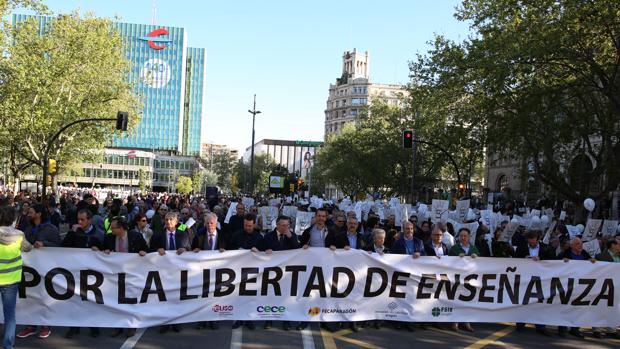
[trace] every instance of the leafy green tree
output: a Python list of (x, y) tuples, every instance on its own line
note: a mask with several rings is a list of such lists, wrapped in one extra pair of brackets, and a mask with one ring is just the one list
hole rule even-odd
[(233, 158), (228, 150), (221, 149), (216, 151), (213, 155), (211, 160), (212, 164), (212, 170), (216, 173), (217, 177), (217, 186), (224, 190), (230, 190), (231, 184), (231, 177), (234, 169), (235, 159)]
[(145, 178), (145, 174), (143, 169), (139, 169), (138, 174), (139, 180), (138, 185), (141, 192), (144, 192), (146, 188)]
[[(139, 120), (140, 103), (128, 78), (130, 63), (124, 55), (123, 41), (108, 19), (97, 18), (91, 15), (82, 16), (77, 13), (66, 15), (52, 18), (45, 27), (41, 28), (38, 17), (20, 22), (13, 26), (7, 24), (4, 29), (6, 40), (4, 44), (5, 53), (0, 60), (0, 145), (9, 150), (13, 163), (14, 174), (18, 175), (24, 164), (32, 164), (42, 169), (44, 165), (43, 155), (50, 139), (63, 126), (80, 119), (89, 118), (113, 118), (118, 110), (128, 111), (131, 115), (130, 124), (135, 125)], [(50, 158), (55, 158), (60, 164), (78, 160), (95, 160), (100, 157), (100, 151), (114, 132), (114, 122), (85, 123), (68, 129), (51, 146)]]
[[(268, 192), (268, 185), (269, 175), (277, 164), (271, 155), (267, 154), (255, 154), (254, 161), (254, 194), (260, 194)], [(246, 163), (243, 159), (240, 159), (235, 166), (234, 173), (237, 179), (239, 188), (244, 191), (250, 189), (250, 163), (248, 158)]]
[(180, 176), (175, 186), (177, 191), (182, 194), (187, 194), (191, 193), (193, 189), (192, 180), (190, 177), (184, 176)]
[(427, 118), (449, 117), (455, 122), (474, 127), (473, 138), (489, 150), (494, 157), (516, 156), (524, 165), (526, 175), (543, 184), (560, 196), (580, 203), (589, 195), (600, 198), (617, 188), (620, 182), (620, 87), (620, 22), (618, 18), (620, 3), (614, 0), (583, 1), (579, 0), (544, 0), (528, 2), (513, 0), (464, 0), (455, 17), (471, 24), (472, 35), (460, 44), (437, 36), (430, 51), (411, 63), (411, 100)]
[(218, 186), (219, 181), (218, 174), (215, 172), (211, 170), (204, 170), (203, 173), (203, 178), (205, 185), (205, 186), (210, 187)]

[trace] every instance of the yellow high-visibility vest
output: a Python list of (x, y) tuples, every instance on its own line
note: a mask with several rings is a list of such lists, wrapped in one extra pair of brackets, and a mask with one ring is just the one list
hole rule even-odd
[(19, 237), (14, 243), (7, 245), (0, 244), (0, 285), (7, 285), (20, 282), (22, 278), (22, 267), (23, 263), (21, 255), (21, 248), (23, 237)]

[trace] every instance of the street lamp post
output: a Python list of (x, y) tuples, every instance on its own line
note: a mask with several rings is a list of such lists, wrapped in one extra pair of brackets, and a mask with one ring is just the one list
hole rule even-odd
[(247, 111), (253, 115), (252, 124), (252, 135), (250, 167), (250, 193), (252, 193), (253, 195), (254, 185), (254, 154), (255, 132), (255, 117), (256, 115), (261, 113), (262, 112), (256, 110), (256, 94), (254, 94), (254, 97), (253, 110), (249, 110)]

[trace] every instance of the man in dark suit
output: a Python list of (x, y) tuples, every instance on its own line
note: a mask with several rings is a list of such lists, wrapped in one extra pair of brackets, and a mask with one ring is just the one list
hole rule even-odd
[(358, 227), (359, 223), (356, 217), (348, 217), (346, 225), (347, 230), (345, 232), (341, 233), (336, 236), (336, 241), (335, 248), (343, 248), (347, 250), (352, 249), (365, 250), (366, 246), (365, 240), (362, 234), (358, 232)]
[[(204, 228), (198, 231), (192, 242), (192, 249), (194, 252), (198, 252), (202, 250), (207, 251), (218, 251), (223, 252), (226, 250), (227, 240), (219, 229), (217, 229), (218, 217), (215, 213), (207, 213), (204, 217)], [(211, 321), (209, 322), (199, 322), (196, 328), (199, 329), (206, 328), (208, 324), (211, 329), (215, 330), (219, 328), (219, 321)]]
[(403, 229), (404, 231), (402, 237), (397, 240), (394, 244), (391, 250), (391, 253), (398, 254), (405, 254), (410, 255), (415, 258), (426, 255), (423, 241), (415, 237), (414, 236), (414, 225), (410, 222), (405, 222)]
[[(179, 255), (191, 249), (191, 243), (188, 231), (183, 231), (177, 230), (178, 216), (176, 212), (169, 212), (165, 215), (164, 222), (164, 230), (159, 232), (154, 232), (154, 233), (150, 241), (150, 252), (157, 252), (162, 256), (166, 254), (165, 250), (174, 251)], [(160, 333), (165, 333), (170, 329), (170, 325), (164, 325), (160, 327)], [(171, 327), (174, 332), (180, 332), (181, 328), (179, 324), (173, 324)]]
[[(279, 251), (295, 249), (299, 248), (299, 243), (297, 235), (291, 233), (290, 228), (290, 217), (281, 215), (276, 219), (276, 228), (265, 235), (262, 241), (260, 250), (270, 254), (274, 251)], [(283, 321), (283, 329), (286, 331), (290, 330), (290, 322)], [(272, 325), (272, 321), (269, 320), (265, 322), (264, 328), (269, 329)]]
[(443, 256), (448, 256), (449, 250), (447, 246), (442, 242), (443, 234), (442, 230), (436, 226), (431, 233), (431, 241), (424, 246), (425, 250), (427, 256), (435, 256), (439, 258)]
[[(110, 254), (110, 252), (125, 253), (137, 253), (141, 256), (145, 256), (148, 249), (148, 246), (141, 233), (135, 230), (128, 231), (129, 226), (126, 218), (119, 216), (111, 218), (110, 227), (112, 234), (106, 234), (104, 238), (103, 247), (105, 254)], [(116, 337), (123, 333), (123, 328), (115, 328), (109, 336)], [(127, 337), (131, 337), (135, 335), (136, 331), (135, 327), (127, 330)]]
[(300, 237), (299, 240), (300, 245), (305, 249), (309, 247), (329, 247), (336, 244), (336, 233), (326, 225), (327, 219), (327, 210), (323, 208), (316, 209), (315, 223), (305, 230)]
[[(526, 244), (519, 244), (515, 253), (515, 258), (526, 258), (536, 262), (542, 260), (547, 260), (554, 259), (554, 252), (545, 244), (539, 241), (542, 232), (538, 231), (529, 231), (523, 235), (526, 239)], [(536, 324), (535, 326), (538, 333), (545, 336), (549, 336), (545, 325)], [(525, 327), (525, 323), (517, 323), (516, 326), (519, 332), (523, 331)]]
[[(337, 235), (335, 248), (343, 248), (346, 250), (356, 249), (361, 250), (365, 250), (366, 244), (363, 234), (358, 233), (358, 227), (359, 223), (356, 217), (352, 216), (347, 219), (346, 226), (346, 231)], [(349, 322), (349, 326), (352, 331), (358, 332), (360, 327), (360, 322)]]

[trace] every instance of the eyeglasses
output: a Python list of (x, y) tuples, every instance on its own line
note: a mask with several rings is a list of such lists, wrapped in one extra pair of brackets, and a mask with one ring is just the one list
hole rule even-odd
[(147, 219), (142, 219), (139, 221), (143, 222), (147, 222)]

